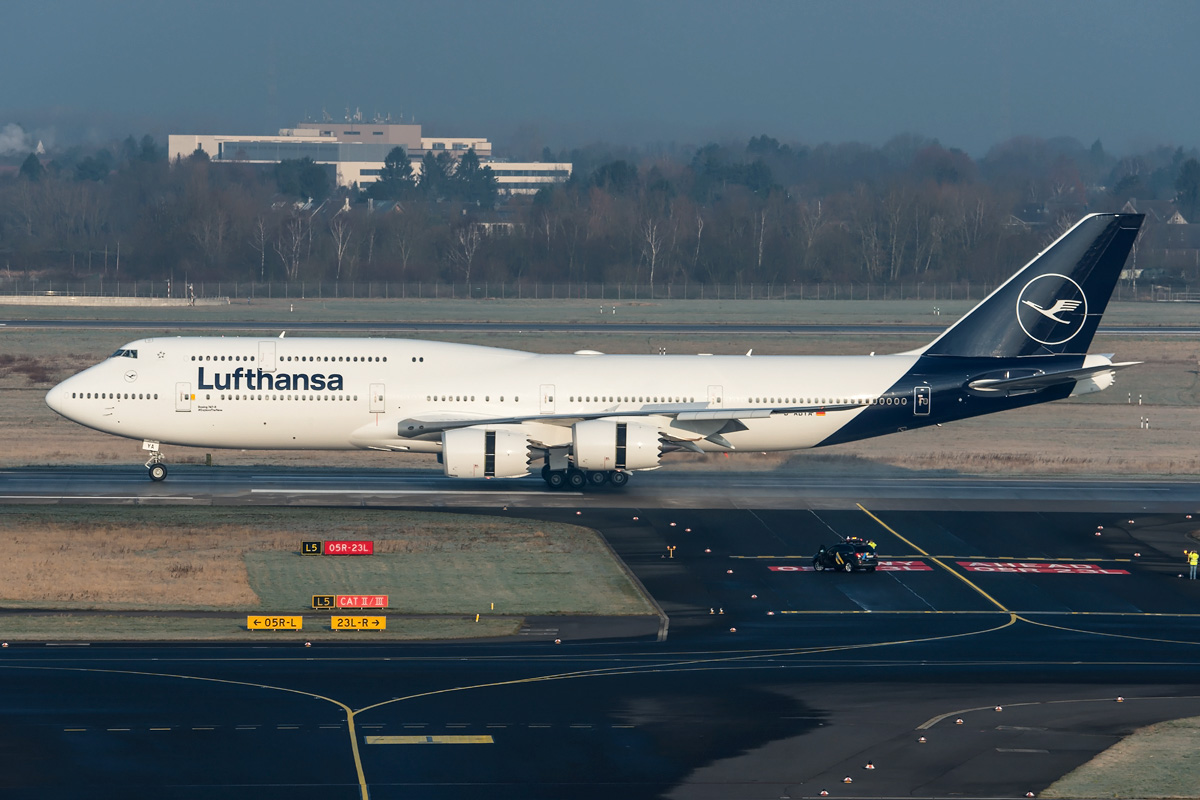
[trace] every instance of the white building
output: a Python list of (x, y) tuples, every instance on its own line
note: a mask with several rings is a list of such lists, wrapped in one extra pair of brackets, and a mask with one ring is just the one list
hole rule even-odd
[(313, 162), (334, 166), (337, 185), (363, 187), (378, 180), (386, 156), (397, 146), (404, 147), (416, 174), (420, 174), (424, 154), (448, 152), (457, 157), (473, 148), (483, 164), (491, 168), (497, 179), (501, 195), (534, 194), (542, 187), (565, 182), (573, 172), (571, 163), (509, 162), (492, 157), (492, 145), (487, 139), (474, 137), (422, 137), (420, 125), (408, 124), (323, 121), (300, 123), (297, 127), (281, 129), (277, 136), (218, 134), (172, 134), (167, 138), (170, 161), (190, 156), (199, 148), (215, 163), (236, 162), (258, 164), (277, 163), (286, 159), (310, 158)]

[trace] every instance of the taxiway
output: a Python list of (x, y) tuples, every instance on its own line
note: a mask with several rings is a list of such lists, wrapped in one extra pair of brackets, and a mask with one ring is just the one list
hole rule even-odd
[[(680, 798), (921, 797), (1011, 797), (1037, 791), (1140, 725), (1200, 713), (1200, 582), (1178, 578), (1200, 488), (1191, 483), (818, 478), (799, 474), (661, 472), (642, 476), (625, 493), (551, 494), (536, 481), (455, 483), (425, 473), (177, 468), (165, 484), (151, 484), (137, 467), (7, 471), (0, 475), (0, 502), (83, 502), (441, 506), (587, 524), (601, 533), (670, 619), (666, 635), (603, 640), (550, 619), (522, 641), (392, 645), (276, 643), (189, 646), (14, 643), (0, 651), (0, 751), (6, 755), (0, 793), (49, 797), (171, 797)], [(816, 547), (851, 534), (874, 539), (887, 569), (874, 574), (815, 573), (809, 567)]]

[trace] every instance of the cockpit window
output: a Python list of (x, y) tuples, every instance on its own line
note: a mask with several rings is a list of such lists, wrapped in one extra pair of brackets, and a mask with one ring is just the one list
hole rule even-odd
[(137, 350), (133, 349), (119, 349), (113, 353), (111, 357), (124, 357), (136, 359), (137, 357)]

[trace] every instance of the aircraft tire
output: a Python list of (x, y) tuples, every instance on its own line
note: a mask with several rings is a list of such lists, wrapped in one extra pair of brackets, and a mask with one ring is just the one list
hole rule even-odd
[(563, 471), (547, 471), (544, 476), (545, 481), (550, 489), (555, 490), (563, 488), (566, 484), (567, 480), (567, 474)]
[(629, 482), (630, 474), (622, 471), (613, 471), (609, 476), (610, 483), (615, 487), (620, 488), (624, 486)]
[(167, 469), (165, 465), (161, 463), (157, 463), (148, 468), (149, 477), (152, 481), (159, 482), (163, 481), (167, 476)]
[(571, 488), (576, 490), (584, 488), (587, 483), (587, 476), (581, 471), (576, 469), (572, 469), (567, 472), (566, 479), (567, 485)]
[(609, 479), (608, 473), (603, 471), (592, 471), (587, 473), (587, 480), (590, 485), (594, 487), (600, 487), (607, 483)]

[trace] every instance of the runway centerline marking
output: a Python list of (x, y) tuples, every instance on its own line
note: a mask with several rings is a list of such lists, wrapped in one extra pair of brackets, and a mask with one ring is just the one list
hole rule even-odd
[(1012, 614), (1010, 610), (970, 580), (938, 558), (932, 555), (894, 530), (860, 503), (856, 503), (857, 507), (870, 517), (887, 531), (957, 578), (966, 584), (1002, 611)]

